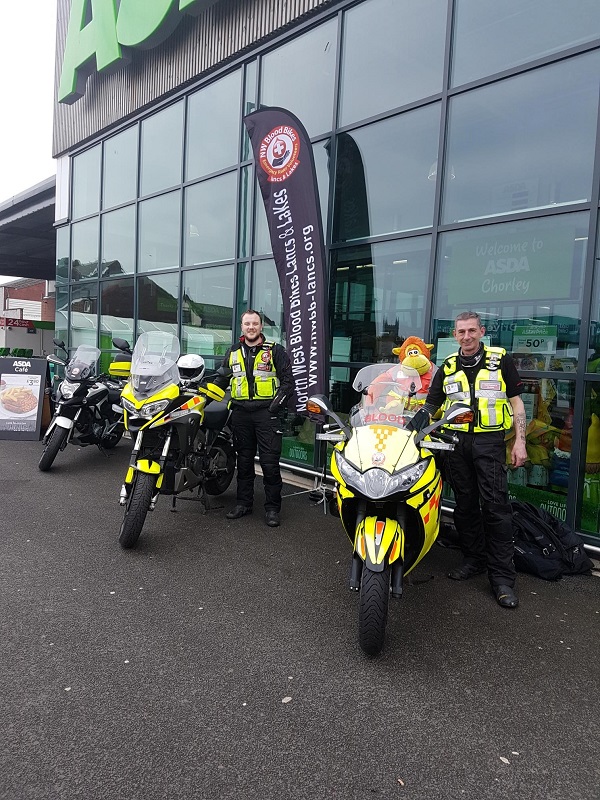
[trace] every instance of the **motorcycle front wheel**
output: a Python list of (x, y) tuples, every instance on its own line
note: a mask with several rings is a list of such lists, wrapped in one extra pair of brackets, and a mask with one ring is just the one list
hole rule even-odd
[(370, 656), (377, 656), (383, 649), (388, 610), (390, 579), (390, 566), (380, 572), (374, 572), (367, 567), (363, 566), (359, 598), (359, 644), (364, 653)]
[(210, 451), (211, 460), (216, 455), (214, 459), (214, 463), (218, 471), (216, 476), (207, 479), (205, 483), (206, 492), (210, 495), (219, 495), (226, 491), (232, 481), (235, 469), (235, 453), (232, 446), (228, 442), (222, 443), (218, 442)]
[(129, 549), (135, 546), (142, 530), (155, 488), (155, 477), (145, 473), (137, 472), (134, 478), (130, 493), (126, 505), (119, 535), (119, 543), (124, 549)]
[(56, 426), (53, 430), (47, 442), (44, 447), (44, 450), (38, 464), (39, 471), (46, 471), (50, 469), (57, 455), (67, 438), (69, 431), (63, 427)]

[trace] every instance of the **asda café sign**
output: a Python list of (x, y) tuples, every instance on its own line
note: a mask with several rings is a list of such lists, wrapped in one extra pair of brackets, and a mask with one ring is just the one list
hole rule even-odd
[(128, 53), (129, 48), (150, 49), (161, 43), (172, 34), (184, 14), (198, 15), (214, 4), (217, 0), (72, 0), (57, 101), (71, 105), (84, 95), (87, 78), (95, 71), (102, 72), (114, 71), (131, 60)]

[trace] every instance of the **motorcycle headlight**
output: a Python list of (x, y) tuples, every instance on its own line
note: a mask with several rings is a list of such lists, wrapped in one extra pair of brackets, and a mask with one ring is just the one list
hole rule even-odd
[(347, 485), (358, 490), (366, 496), (372, 499), (379, 499), (401, 491), (406, 491), (419, 480), (427, 469), (429, 459), (421, 461), (416, 464), (392, 474), (380, 468), (370, 468), (363, 473), (354, 467), (342, 456), (340, 452), (336, 451), (336, 462), (340, 473)]
[(121, 403), (124, 408), (127, 412), (133, 416), (138, 416), (138, 410), (135, 405), (135, 404), (125, 398), (121, 397)]
[(73, 383), (65, 380), (60, 383), (59, 390), (63, 398), (67, 399), (71, 399), (79, 386), (79, 383)]
[(146, 419), (150, 419), (158, 414), (168, 407), (170, 401), (166, 399), (162, 400), (144, 404), (139, 412), (139, 416), (140, 416)]

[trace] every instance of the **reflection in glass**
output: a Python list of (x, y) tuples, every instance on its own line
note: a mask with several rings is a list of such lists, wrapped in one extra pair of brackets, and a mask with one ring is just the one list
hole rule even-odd
[(588, 351), (586, 371), (592, 373), (596, 374), (600, 373), (600, 226), (599, 224), (594, 261), (594, 279), (591, 310), (590, 337), (590, 350)]
[(542, 0), (504, 0), (500, 3), (495, 0), (458, 0), (455, 4), (454, 42), (452, 64), (452, 85), (456, 86), (527, 62), (600, 37), (600, 4), (595, 0), (571, 0), (567, 3)]
[(261, 104), (271, 106), (281, 106), (295, 114), (307, 130), (310, 137), (329, 131), (332, 127), (333, 97), (337, 43), (337, 22), (334, 18), (264, 56), (262, 63), (261, 90)]
[(437, 154), (441, 105), (437, 103), (339, 136), (336, 175), (334, 225), (334, 241), (341, 241), (431, 226), (433, 222), (433, 209), (436, 181), (428, 179), (431, 164)]
[(181, 101), (142, 121), (141, 138), (141, 196), (147, 195), (181, 183), (183, 140), (182, 132), (183, 120), (183, 102)]
[(582, 462), (580, 470), (579, 494), (580, 510), (580, 522), (578, 526), (581, 530), (600, 538), (600, 385), (591, 383), (586, 386), (585, 402), (584, 431), (582, 446)]
[(135, 206), (129, 206), (103, 215), (102, 222), (101, 269), (102, 277), (115, 276), (126, 273), (133, 273), (135, 269)]
[(179, 266), (181, 194), (177, 191), (142, 202), (139, 206), (139, 227), (138, 270), (143, 272)]
[[(257, 59), (246, 65), (245, 71), (244, 88), (244, 97), (243, 114), (244, 116), (256, 110), (257, 104), (256, 94), (257, 90), (256, 85), (258, 65)], [(242, 126), (242, 162), (251, 158), (251, 147), (249, 138), (244, 124)]]
[(437, 347), (433, 354), (437, 364), (457, 347), (451, 335), (456, 314), (467, 309), (475, 310), (481, 315), (491, 345), (504, 347), (513, 354), (518, 369), (575, 372), (578, 364), (583, 280), (587, 249), (588, 213), (576, 213), (442, 233), (438, 250), (437, 285), (434, 332)]
[(233, 304), (234, 300), (234, 265), (228, 265), (184, 272), (182, 294), (182, 352), (204, 355), (223, 356), (232, 342)]
[(371, 0), (349, 10), (345, 18), (339, 125), (343, 126), (441, 92), (442, 86), (447, 8), (447, 0), (404, 0), (401, 4), (395, 0)]
[(332, 255), (330, 301), (332, 349), (332, 361), (369, 363), (396, 360), (391, 350), (409, 335), (424, 336), (423, 301), (428, 279), (431, 239), (428, 235), (399, 241), (362, 246), (336, 251)]
[(98, 283), (94, 281), (81, 286), (75, 286), (71, 287), (70, 320), (71, 330), (70, 347), (75, 348), (82, 344), (96, 346), (97, 342), (98, 316)]
[(104, 142), (104, 151), (103, 208), (108, 208), (134, 200), (137, 194), (137, 173), (138, 127), (134, 126), (117, 135), (110, 138)]
[(185, 215), (184, 262), (186, 266), (231, 259), (235, 258), (235, 240), (237, 172), (232, 172), (188, 187), (185, 191)]
[(206, 175), (236, 164), (238, 160), (240, 128), (241, 69), (237, 71), (213, 83), (190, 96), (188, 102), (188, 131), (186, 151), (186, 181)]
[(285, 346), (285, 340), (283, 302), (275, 262), (271, 259), (255, 262), (251, 300), (251, 308), (261, 313), (263, 317), (263, 333), (268, 341), (277, 342)]
[(57, 229), (56, 234), (56, 282), (60, 283), (68, 281), (69, 260), (69, 226), (64, 226)]
[(128, 278), (101, 282), (100, 350), (114, 350), (112, 339), (116, 337), (123, 338), (133, 347), (134, 341), (134, 278)]
[(594, 159), (600, 73), (600, 52), (593, 52), (499, 82), (452, 98), (450, 102), (448, 155), (446, 165), (451, 165), (455, 178), (444, 182), (443, 219), (448, 223), (519, 211), (559, 206), (588, 201), (591, 195), (592, 173), (589, 166)]
[(68, 334), (69, 290), (68, 286), (57, 284), (55, 290), (55, 327), (54, 338), (61, 340), (68, 344), (67, 338)]
[(90, 215), (99, 211), (100, 193), (100, 157), (101, 153), (100, 144), (73, 158), (72, 164), (73, 170), (73, 182), (72, 217), (75, 219)]
[(78, 281), (97, 277), (98, 273), (99, 222), (99, 217), (95, 217), (72, 225), (71, 232), (72, 237), (71, 258), (71, 281)]
[(169, 332), (176, 336), (178, 335), (178, 301), (179, 273), (171, 273), (171, 274), (147, 276), (138, 279), (137, 318), (137, 336), (145, 332), (157, 330)]

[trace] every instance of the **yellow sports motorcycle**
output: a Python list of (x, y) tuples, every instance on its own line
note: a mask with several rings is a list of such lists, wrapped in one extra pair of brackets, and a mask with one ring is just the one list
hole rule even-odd
[(438, 430), (453, 420), (472, 414), (469, 406), (458, 403), (441, 418), (418, 432), (411, 429), (410, 422), (419, 406), (416, 398), (422, 385), (416, 370), (397, 364), (373, 364), (359, 370), (352, 387), (361, 394), (361, 402), (351, 410), (348, 426), (334, 411), (325, 395), (315, 395), (308, 399), (307, 411), (333, 420), (317, 438), (336, 442), (331, 461), (331, 471), (336, 483), (337, 508), (344, 528), (354, 547), (350, 577), (350, 588), (359, 593), (359, 645), (367, 655), (377, 655), (383, 648), (390, 595), (400, 598), (403, 591), (403, 579), (427, 553), (437, 537), (440, 521), (442, 482), (432, 451), (436, 449), (453, 449), (456, 436)]
[[(230, 485), (235, 469), (235, 455), (229, 422), (230, 412), (223, 400), (224, 392), (210, 382), (205, 389), (199, 386), (204, 374), (204, 361), (200, 356), (188, 354), (180, 357), (179, 341), (173, 334), (160, 331), (142, 333), (132, 353), (130, 378), (121, 395), (125, 426), (134, 440), (132, 454), (120, 495), (120, 503), (125, 509), (119, 536), (121, 546), (129, 549), (137, 543), (148, 512), (154, 509), (160, 493), (172, 495), (172, 507), (174, 511), (177, 498), (184, 492), (197, 492), (208, 509), (208, 495), (222, 494)], [(216, 401), (205, 408), (207, 396)]]

